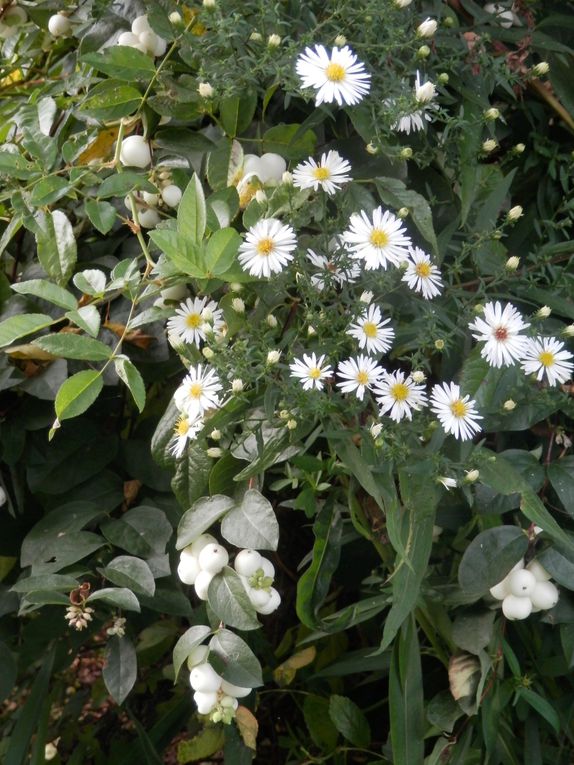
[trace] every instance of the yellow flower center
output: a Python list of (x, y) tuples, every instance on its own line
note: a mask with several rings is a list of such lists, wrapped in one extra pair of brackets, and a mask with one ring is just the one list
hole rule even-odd
[(454, 416), (458, 418), (463, 418), (467, 414), (468, 408), (466, 404), (462, 400), (458, 399), (458, 400), (454, 401), (450, 406), (451, 411)]
[(257, 245), (257, 252), (260, 256), (264, 257), (268, 257), (274, 249), (274, 243), (272, 239), (268, 238), (264, 238), (259, 241)]
[(428, 278), (431, 274), (431, 265), (426, 262), (422, 262), (415, 265), (415, 271), (417, 275), (424, 278)]
[(175, 428), (177, 436), (185, 436), (188, 432), (190, 428), (189, 421), (185, 418), (181, 418), (177, 423)]
[(189, 389), (189, 396), (192, 398), (197, 399), (201, 397), (203, 390), (203, 385), (199, 382), (195, 382), (190, 384)]
[(338, 82), (342, 81), (345, 77), (346, 72), (343, 66), (337, 63), (330, 63), (325, 70), (325, 74), (328, 80), (332, 82)]
[(321, 375), (321, 371), (319, 367), (314, 367), (309, 370), (308, 374), (311, 379), (316, 380), (320, 379)]
[(359, 371), (356, 378), (357, 382), (361, 385), (367, 385), (369, 382), (369, 377), (367, 372), (363, 371)]
[(194, 329), (200, 327), (203, 322), (202, 321), (201, 315), (196, 313), (186, 315), (185, 322), (187, 328)]
[(319, 181), (327, 180), (330, 176), (330, 172), (328, 168), (324, 167), (316, 167), (313, 172), (314, 178)]
[(384, 231), (380, 229), (374, 228), (370, 235), (370, 242), (374, 247), (381, 248), (386, 247), (389, 243), (389, 238), (388, 234)]
[(397, 383), (391, 387), (390, 392), (392, 397), (397, 401), (404, 401), (408, 398), (409, 390), (408, 386), (403, 383)]
[(555, 360), (554, 354), (549, 351), (544, 351), (539, 354), (538, 358), (541, 364), (545, 367), (549, 367), (553, 365)]
[(363, 331), (367, 338), (377, 338), (377, 325), (372, 322), (365, 322), (362, 327)]

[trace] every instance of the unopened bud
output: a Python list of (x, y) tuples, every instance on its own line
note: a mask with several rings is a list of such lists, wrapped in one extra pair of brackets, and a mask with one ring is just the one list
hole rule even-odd
[(297, 426), (297, 421), (294, 419), (289, 419), (286, 423), (286, 427), (290, 430), (294, 430)]
[(469, 471), (465, 471), (466, 473), (465, 477), (465, 481), (470, 483), (474, 482), (478, 479), (480, 474), (478, 469), (473, 469)]
[(517, 143), (513, 148), (514, 153), (518, 154), (522, 154), (525, 150), (525, 144), (521, 143)]
[(562, 334), (567, 337), (574, 337), (574, 324), (569, 324), (571, 325), (567, 325), (562, 331)]
[(503, 406), (504, 410), (509, 411), (515, 410), (516, 404), (512, 399), (509, 399), (504, 402)]
[(519, 257), (515, 256), (510, 256), (506, 262), (505, 267), (508, 271), (516, 271), (520, 263), (520, 261)]
[(536, 317), (539, 318), (543, 318), (541, 319), (547, 318), (550, 316), (552, 311), (550, 307), (546, 305), (543, 305), (536, 313)]
[(267, 43), (269, 48), (274, 48), (278, 47), (281, 43), (281, 37), (277, 34), (272, 34), (268, 37), (268, 41)]
[(273, 350), (268, 352), (267, 357), (267, 363), (271, 365), (278, 363), (281, 355), (279, 351)]
[(259, 42), (262, 40), (262, 36), (259, 32), (253, 31), (250, 35), (249, 39), (254, 42)]
[(436, 20), (430, 18), (426, 18), (417, 28), (416, 33), (417, 37), (424, 38), (428, 38), (432, 37), (435, 33), (437, 29), (437, 24)]
[(203, 98), (211, 98), (214, 93), (213, 87), (209, 83), (205, 83), (201, 82), (198, 87), (198, 91), (199, 95)]
[(206, 453), (208, 457), (216, 459), (221, 457), (223, 453), (222, 449), (218, 447), (209, 447), (206, 451)]
[(445, 344), (444, 340), (440, 339), (436, 339), (438, 340), (435, 340), (434, 345), (437, 350), (443, 350), (445, 346)]
[(484, 305), (480, 303), (477, 303), (474, 307), (473, 309), (476, 314), (480, 314), (483, 313), (484, 309)]
[(507, 214), (507, 218), (509, 222), (513, 222), (519, 219), (523, 214), (523, 209), (521, 205), (516, 205), (509, 210)]
[(373, 423), (370, 427), (370, 432), (373, 439), (377, 439), (381, 432), (383, 427), (382, 423)]
[(266, 318), (266, 321), (269, 327), (273, 328), (277, 327), (278, 322), (276, 318), (273, 314), (269, 314)]
[(245, 305), (244, 301), (240, 298), (233, 298), (232, 302), (231, 303), (232, 308), (236, 313), (243, 314), (245, 311)]
[(312, 336), (316, 334), (316, 332), (315, 328), (311, 325), (309, 325), (307, 329), (307, 334), (308, 336)]
[(412, 148), (407, 146), (402, 148), (399, 154), (399, 158), (406, 160), (410, 159), (413, 155), (413, 151)]
[(267, 196), (264, 190), (262, 189), (258, 189), (255, 194), (255, 200), (260, 204), (264, 204), (267, 200)]
[(403, 207), (399, 209), (397, 214), (399, 218), (404, 219), (408, 217), (409, 213), (409, 209), (407, 207)]
[(337, 35), (334, 42), (337, 47), (342, 47), (346, 45), (347, 40), (345, 36), (341, 34), (340, 34), (338, 35)]
[(179, 25), (181, 24), (183, 20), (181, 15), (176, 11), (170, 13), (168, 17), (170, 22), (175, 25)]
[(417, 53), (417, 57), (421, 59), (425, 59), (429, 57), (431, 53), (431, 49), (427, 45), (423, 45), (418, 49)]
[(241, 393), (244, 389), (244, 384), (242, 380), (238, 378), (237, 378), (232, 381), (231, 386), (232, 392), (236, 394)]
[(532, 74), (537, 77), (541, 77), (549, 73), (550, 67), (549, 62), (543, 61), (535, 65), (532, 69)]
[(495, 107), (487, 109), (484, 113), (484, 118), (488, 121), (493, 121), (499, 118), (500, 116), (500, 111), (496, 108)]
[(375, 155), (379, 152), (379, 149), (374, 143), (370, 142), (371, 143), (367, 144), (365, 148), (368, 154)]
[(498, 145), (496, 140), (492, 139), (486, 139), (482, 144), (482, 148), (483, 152), (488, 153), (492, 152), (496, 149)]
[(412, 0), (394, 0), (394, 5), (398, 8), (402, 9), (408, 7), (412, 2)]
[(203, 356), (208, 360), (209, 360), (213, 358), (215, 354), (213, 350), (212, 349), (208, 347), (204, 347), (202, 351)]
[(449, 81), (449, 77), (448, 73), (443, 72), (438, 75), (438, 82), (442, 85), (447, 85)]
[(242, 291), (244, 286), (240, 283), (230, 283), (229, 287), (232, 292), (238, 293)]
[(288, 171), (284, 171), (281, 179), (283, 184), (288, 185), (292, 185), (293, 181), (293, 177), (292, 173)]
[(426, 104), (430, 102), (434, 97), (436, 93), (436, 89), (433, 83), (428, 81), (416, 88), (415, 96), (417, 101), (422, 104)]
[(203, 0), (203, 3), (202, 3), (205, 8), (210, 10), (215, 8), (216, 4), (216, 0)]
[(360, 302), (366, 304), (370, 304), (373, 298), (373, 292), (371, 291), (363, 291), (360, 296), (359, 299)]
[(215, 441), (219, 441), (221, 439), (222, 435), (220, 430), (219, 429), (215, 429), (210, 433), (209, 438)]
[(423, 371), (419, 370), (412, 372), (412, 378), (415, 383), (419, 383), (419, 384), (425, 381), (426, 380), (426, 376)]

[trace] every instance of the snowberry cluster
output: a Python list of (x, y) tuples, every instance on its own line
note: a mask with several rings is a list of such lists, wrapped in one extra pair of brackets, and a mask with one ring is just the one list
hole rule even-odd
[(250, 154), (244, 155), (242, 167), (236, 179), (236, 185), (240, 200), (242, 210), (257, 193), (258, 185), (276, 185), (283, 180), (287, 167), (287, 163), (283, 157), (274, 153), (266, 153), (261, 156)]
[(48, 29), (51, 35), (56, 38), (66, 36), (70, 33), (72, 25), (68, 17), (64, 13), (60, 12), (50, 16), (48, 23)]
[[(211, 534), (202, 534), (192, 543), (182, 550), (178, 567), (178, 575), (183, 583), (193, 585), (197, 596), (202, 600), (207, 600), (207, 593), (211, 580), (229, 563), (229, 554)], [(279, 607), (281, 598), (277, 590), (272, 587), (275, 575), (275, 570), (272, 563), (255, 550), (245, 549), (238, 553), (234, 563), (234, 567), (244, 586), (247, 594), (255, 610), (262, 615), (269, 615)]]
[(491, 596), (502, 601), (502, 611), (508, 620), (520, 620), (525, 619), (532, 613), (553, 608), (557, 604), (559, 596), (558, 588), (550, 581), (550, 575), (537, 560), (532, 560), (525, 568), (523, 560), (520, 560), (503, 580), (490, 589)]
[(126, 46), (135, 48), (154, 57), (161, 56), (166, 52), (167, 47), (167, 43), (152, 30), (148, 22), (147, 15), (142, 15), (133, 20), (131, 27), (131, 32), (125, 32), (120, 35), (117, 42), (118, 45)]
[(213, 722), (222, 722), (229, 724), (235, 715), (238, 704), (237, 699), (245, 697), (251, 692), (251, 688), (245, 688), (231, 684), (218, 675), (213, 668), (207, 661), (209, 650), (207, 646), (201, 645), (192, 650), (187, 661), (190, 672), (190, 683), (194, 691), (194, 700), (200, 714), (209, 715)]

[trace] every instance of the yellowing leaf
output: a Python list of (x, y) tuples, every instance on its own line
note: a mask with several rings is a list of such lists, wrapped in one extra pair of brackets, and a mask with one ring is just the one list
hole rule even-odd
[[(112, 149), (117, 139), (119, 130), (119, 126), (106, 128), (101, 131), (93, 142), (77, 157), (76, 162), (77, 165), (87, 164), (93, 160), (103, 160), (110, 157)], [(124, 128), (124, 135), (127, 136), (134, 128)]]
[(239, 706), (236, 711), (236, 721), (239, 732), (245, 745), (252, 750), (256, 750), (256, 742), (258, 731), (258, 724), (257, 720), (250, 710), (243, 706)]
[(289, 685), (295, 677), (297, 670), (309, 665), (313, 662), (316, 656), (316, 648), (312, 646), (300, 651), (294, 654), (276, 668), (273, 673), (274, 680), (280, 685)]

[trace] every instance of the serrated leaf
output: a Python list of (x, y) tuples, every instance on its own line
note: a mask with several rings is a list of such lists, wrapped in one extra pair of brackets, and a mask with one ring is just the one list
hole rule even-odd
[(190, 544), (199, 536), (210, 527), (223, 515), (234, 507), (234, 500), (224, 495), (216, 495), (212, 497), (203, 497), (196, 502), (182, 517), (179, 523), (177, 536), (176, 549), (180, 550)]
[(63, 288), (46, 280), (37, 279), (11, 284), (11, 289), (19, 294), (32, 295), (67, 309), (75, 309), (77, 304), (76, 298), (69, 292)]
[(209, 661), (220, 676), (227, 681), (235, 685), (253, 688), (263, 685), (261, 666), (257, 658), (244, 640), (234, 633), (226, 629), (219, 629), (209, 643), (210, 652)]
[(180, 670), (182, 666), (194, 648), (200, 645), (211, 632), (211, 629), (205, 625), (197, 625), (188, 629), (178, 640), (173, 650), (174, 682), (176, 681)]
[(100, 372), (93, 370), (84, 370), (70, 377), (60, 388), (56, 397), (55, 404), (56, 414), (59, 420), (69, 419), (77, 416), (87, 410), (94, 402), (103, 388), (103, 380)]
[(225, 567), (220, 573), (214, 576), (208, 588), (208, 601), (209, 605), (218, 618), (226, 624), (237, 629), (246, 631), (259, 628), (260, 625), (256, 617), (256, 612), (239, 577), (235, 571), (229, 567)]
[(279, 526), (271, 503), (258, 491), (254, 489), (248, 489), (244, 495), (240, 505), (230, 510), (223, 520), (221, 526), (221, 534), (229, 542), (238, 547), (267, 550), (277, 550), (279, 538)]
[(142, 412), (145, 406), (146, 398), (146, 394), (145, 385), (139, 371), (135, 365), (127, 358), (120, 357), (115, 359), (114, 363), (117, 374), (129, 389), (136, 405), (139, 411)]
[(121, 705), (127, 697), (134, 685), (137, 678), (137, 659), (134, 646), (128, 638), (124, 637), (113, 636), (108, 641), (106, 653), (106, 662), (102, 674), (107, 690), (116, 702)]
[(92, 338), (71, 333), (55, 333), (43, 336), (35, 340), (34, 344), (52, 355), (64, 358), (92, 361), (104, 361), (110, 358), (112, 354), (112, 350), (105, 344)]

